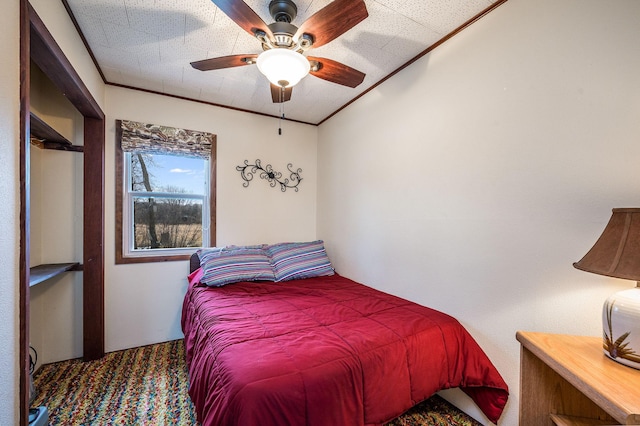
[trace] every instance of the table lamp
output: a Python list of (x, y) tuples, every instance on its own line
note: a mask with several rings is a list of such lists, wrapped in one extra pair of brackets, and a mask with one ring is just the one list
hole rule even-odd
[(622, 364), (635, 368), (640, 370), (640, 281), (640, 233), (640, 208), (614, 208), (610, 219), (602, 234), (586, 255), (579, 261), (573, 264), (575, 268), (597, 274), (636, 281), (636, 287), (615, 293), (606, 300), (603, 307), (603, 347), (605, 355)]

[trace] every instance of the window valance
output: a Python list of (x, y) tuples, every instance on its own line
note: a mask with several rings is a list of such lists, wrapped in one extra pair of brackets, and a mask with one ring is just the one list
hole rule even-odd
[(180, 155), (209, 159), (211, 155), (211, 148), (216, 136), (211, 133), (137, 122), (129, 120), (116, 120), (116, 126), (119, 131), (121, 147), (124, 152), (138, 152)]

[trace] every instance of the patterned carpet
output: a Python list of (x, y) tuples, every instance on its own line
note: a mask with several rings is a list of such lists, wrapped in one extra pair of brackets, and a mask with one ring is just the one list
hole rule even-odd
[[(33, 375), (37, 394), (32, 406), (46, 406), (49, 412), (49, 425), (197, 425), (194, 410), (188, 395), (188, 375), (184, 359), (184, 349), (182, 339), (164, 343), (110, 353), (100, 360), (89, 362), (74, 360), (44, 365)], [(434, 396), (388, 424), (388, 426), (483, 426), (438, 396)]]

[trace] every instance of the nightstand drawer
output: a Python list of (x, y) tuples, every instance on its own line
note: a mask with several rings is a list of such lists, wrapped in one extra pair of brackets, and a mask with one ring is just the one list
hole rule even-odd
[(578, 425), (640, 425), (640, 371), (617, 363), (609, 359), (603, 354), (601, 338), (550, 334), (529, 332), (518, 332), (516, 336), (521, 345), (521, 364), (519, 422), (521, 426)]

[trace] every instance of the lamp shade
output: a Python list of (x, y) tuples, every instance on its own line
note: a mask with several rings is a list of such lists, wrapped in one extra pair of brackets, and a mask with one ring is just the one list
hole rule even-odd
[(586, 255), (579, 261), (573, 264), (577, 268), (589, 272), (619, 278), (640, 281), (640, 208), (616, 208), (602, 234)]
[(310, 72), (310, 63), (302, 54), (285, 48), (275, 48), (262, 52), (257, 59), (257, 66), (261, 73), (264, 74), (271, 83), (279, 87), (291, 87), (295, 85)]
[[(602, 234), (595, 244), (579, 262), (574, 263), (574, 267), (585, 271), (607, 276), (640, 281), (640, 213), (640, 208), (616, 208)], [(640, 282), (634, 288), (625, 290), (612, 294), (604, 303), (602, 314), (603, 324), (603, 349), (605, 354), (612, 359), (622, 364), (635, 368), (640, 369)]]

